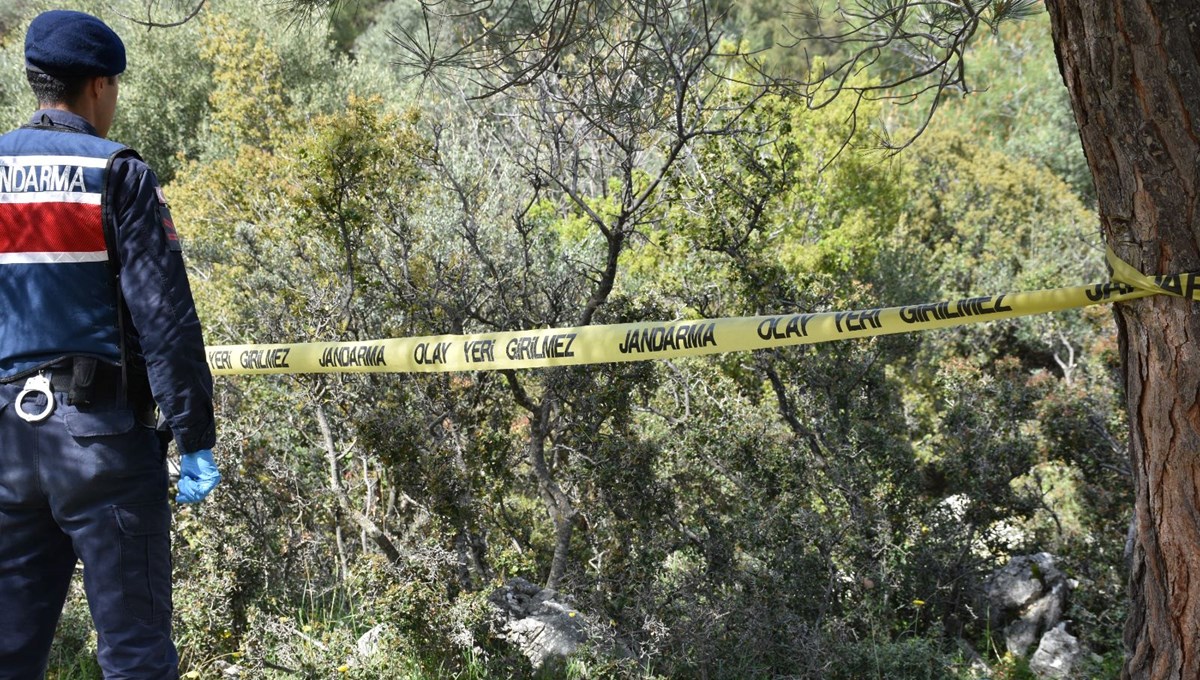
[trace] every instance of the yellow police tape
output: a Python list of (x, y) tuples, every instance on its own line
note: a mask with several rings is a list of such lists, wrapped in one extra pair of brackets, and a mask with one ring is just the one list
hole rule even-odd
[(206, 350), (209, 365), (215, 375), (356, 372), (445, 372), (533, 368), (658, 359), (753, 350), (942, 328), (1129, 300), (1160, 294), (1200, 300), (1200, 274), (1149, 277), (1139, 273), (1109, 250), (1108, 261), (1113, 270), (1113, 282), (877, 309), (763, 316), (634, 323), (507, 332), (384, 339), (364, 341), (212, 346)]

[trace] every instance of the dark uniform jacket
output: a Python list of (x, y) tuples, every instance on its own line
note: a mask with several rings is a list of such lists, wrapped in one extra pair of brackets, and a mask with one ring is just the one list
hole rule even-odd
[[(139, 157), (120, 144), (100, 138), (85, 119), (63, 110), (38, 111), (29, 125), (0, 138), (0, 381), (19, 380), (71, 357), (90, 357), (114, 366), (121, 362), (120, 331), (124, 330), (125, 369), (132, 389), (148, 380), (152, 395), (183, 453), (212, 447), (215, 442), (211, 374), (205, 360), (203, 340), (177, 237), (165, 199), (155, 174)], [(125, 311), (120, 310), (112, 283), (118, 273)], [(106, 226), (116, 243), (105, 241)]]

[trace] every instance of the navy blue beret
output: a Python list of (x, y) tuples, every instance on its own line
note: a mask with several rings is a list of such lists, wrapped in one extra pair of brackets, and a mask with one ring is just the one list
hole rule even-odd
[(116, 33), (97, 17), (82, 12), (63, 10), (51, 10), (38, 15), (31, 23), (26, 34), (25, 47), (26, 67), (30, 70), (58, 76), (115, 76), (126, 70), (126, 56), (124, 44)]

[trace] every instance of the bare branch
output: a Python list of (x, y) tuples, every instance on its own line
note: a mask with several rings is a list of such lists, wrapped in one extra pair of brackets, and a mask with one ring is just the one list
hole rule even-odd
[[(841, 54), (830, 64), (814, 63), (811, 75), (804, 79), (776, 82), (804, 98), (813, 109), (828, 106), (845, 93), (853, 94), (855, 111), (863, 102), (886, 101), (903, 104), (927, 97), (931, 100), (915, 130), (897, 143), (884, 134), (879, 135), (880, 147), (890, 153), (896, 153), (907, 147), (926, 130), (946, 92), (972, 92), (965, 68), (965, 51), (983, 23), (995, 31), (1001, 22), (1026, 18), (1038, 11), (1037, 3), (1027, 0), (856, 0), (850, 4), (839, 5), (833, 18), (834, 30), (806, 35), (793, 35), (794, 40), (788, 47), (803, 47), (808, 55), (808, 46), (831, 45)], [(814, 10), (810, 15), (819, 19), (811, 23), (820, 25), (819, 12)], [(869, 68), (872, 80), (866, 77)]]
[(123, 14), (114, 8), (113, 12), (122, 17), (136, 24), (150, 28), (171, 28), (181, 26), (187, 23), (197, 16), (206, 4), (207, 0), (199, 0), (196, 6), (183, 18), (177, 21), (169, 22), (159, 22), (154, 20), (152, 16), (152, 4), (147, 4), (147, 16), (145, 20), (135, 18)]

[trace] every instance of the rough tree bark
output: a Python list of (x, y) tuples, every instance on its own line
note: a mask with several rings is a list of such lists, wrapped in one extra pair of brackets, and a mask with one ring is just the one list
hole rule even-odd
[[(1047, 0), (1058, 61), (1080, 129), (1083, 147), (1095, 179), (1104, 237), (1117, 254), (1145, 274), (1200, 272), (1200, 74), (1200, 3), (1195, 0)], [(1188, 300), (1158, 296), (1118, 305), (1116, 309), (1130, 426), (1130, 452), (1136, 496), (1134, 537), (1130, 559), (1130, 609), (1125, 632), (1126, 658), (1122, 677), (1159, 680), (1200, 678), (1200, 341), (1200, 307)]]

